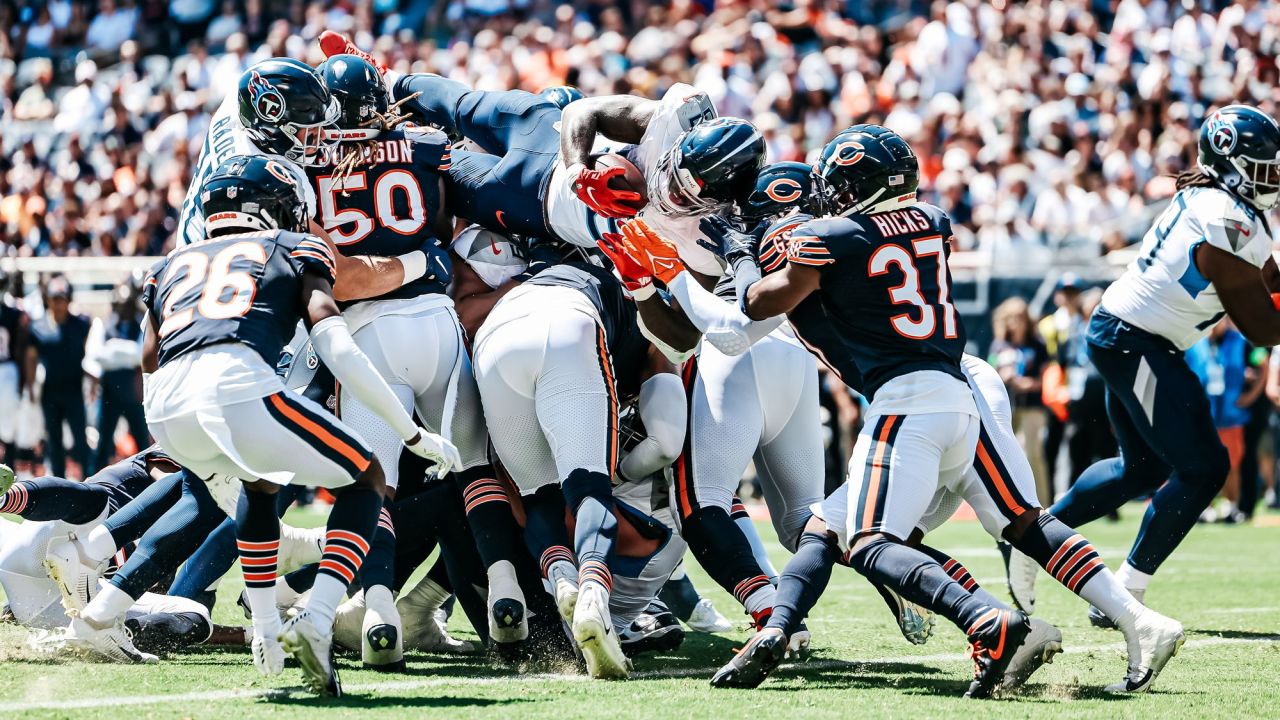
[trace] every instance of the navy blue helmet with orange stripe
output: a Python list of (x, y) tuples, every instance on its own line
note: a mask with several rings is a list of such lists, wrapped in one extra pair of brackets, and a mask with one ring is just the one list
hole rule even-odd
[(754, 188), (740, 208), (742, 218), (754, 222), (779, 217), (797, 208), (802, 212), (817, 216), (823, 215), (822, 206), (821, 180), (816, 175), (810, 165), (801, 162), (785, 161), (768, 165), (761, 169)]
[(246, 232), (273, 230), (301, 232), (307, 228), (306, 203), (296, 173), (285, 158), (269, 155), (242, 155), (229, 158), (205, 181), (200, 190), (207, 237)]
[(823, 182), (828, 212), (842, 216), (858, 213), (882, 212), (913, 204), (916, 200), (916, 192), (919, 182), (919, 170), (917, 158), (908, 143), (896, 133), (880, 125), (860, 124), (850, 127), (836, 135), (823, 149), (817, 168), (817, 175)]

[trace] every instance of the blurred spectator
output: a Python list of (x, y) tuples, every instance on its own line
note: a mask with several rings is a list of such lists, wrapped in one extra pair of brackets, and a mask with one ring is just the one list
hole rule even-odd
[(125, 41), (132, 37), (139, 16), (136, 7), (128, 6), (121, 9), (114, 0), (100, 0), (97, 14), (89, 25), (86, 37), (86, 43), (89, 49), (106, 53), (116, 53)]
[(39, 401), (44, 415), (46, 451), (49, 474), (67, 479), (67, 450), (63, 432), (69, 433), (72, 439), (70, 454), (82, 478), (89, 465), (88, 447), (86, 439), (86, 411), (82, 365), (91, 324), (89, 318), (70, 312), (72, 289), (67, 277), (56, 273), (49, 279), (44, 292), (47, 312), (31, 324), (31, 346), (27, 352), (28, 376), (33, 378), (36, 364), (43, 370), (43, 382)]
[(1035, 478), (1040, 502), (1046, 506), (1051, 503), (1053, 496), (1049, 472), (1041, 452), (1045, 421), (1045, 409), (1041, 398), (1042, 376), (1049, 358), (1044, 345), (1035, 334), (1035, 328), (1026, 302), (1019, 298), (1010, 298), (999, 305), (994, 311), (992, 319), (994, 339), (990, 349), (989, 362), (997, 368), (1008, 389), (1013, 409), (1013, 425), (1015, 433), (1025, 449)]
[(86, 373), (97, 380), (98, 405), (97, 422), (97, 445), (91, 474), (111, 464), (116, 448), (115, 436), (118, 423), (122, 418), (127, 422), (135, 452), (150, 444), (140, 395), (143, 315), (137, 286), (128, 280), (114, 287), (112, 295), (112, 311), (105, 321), (95, 319), (87, 343), (87, 355), (84, 365)]

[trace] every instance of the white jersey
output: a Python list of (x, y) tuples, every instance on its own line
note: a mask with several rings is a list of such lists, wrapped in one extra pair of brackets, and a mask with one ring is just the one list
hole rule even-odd
[[(636, 166), (647, 179), (654, 172), (662, 156), (677, 143), (682, 134), (704, 121), (717, 117), (716, 109), (706, 93), (684, 83), (676, 83), (665, 93), (649, 122), (639, 144), (622, 148), (602, 137), (597, 137), (592, 153), (618, 151)], [(546, 206), (548, 224), (560, 239), (581, 247), (594, 247), (604, 233), (618, 233), (617, 221), (601, 217), (590, 210), (575, 194), (562, 161), (557, 164), (547, 191)], [(709, 249), (715, 245), (699, 230), (699, 216), (674, 217), (662, 214), (650, 203), (638, 214), (654, 231), (677, 245), (682, 259), (692, 270), (717, 277), (724, 272), (724, 263)]]
[(1123, 321), (1170, 341), (1181, 350), (1185, 350), (1207, 335), (1210, 329), (1225, 313), (1216, 289), (1199, 271), (1194, 261), (1195, 249), (1204, 242), (1234, 255), (1260, 269), (1272, 252), (1272, 239), (1269, 229), (1260, 215), (1227, 192), (1214, 188), (1190, 188), (1179, 192), (1145, 236), (1140, 247), (1140, 256), (1105, 292), (1101, 303), (1105, 310)]
[[(176, 241), (177, 247), (205, 240), (203, 209), (203, 203), (200, 190), (206, 180), (230, 158), (239, 155), (268, 155), (272, 154), (260, 149), (249, 137), (239, 117), (238, 98), (234, 92), (224, 100), (214, 115), (200, 153), (196, 168), (181, 208)], [(303, 190), (307, 203), (308, 217), (315, 217), (316, 201), (314, 191), (304, 172), (292, 162), (282, 157), (276, 156), (297, 175), (298, 184)]]

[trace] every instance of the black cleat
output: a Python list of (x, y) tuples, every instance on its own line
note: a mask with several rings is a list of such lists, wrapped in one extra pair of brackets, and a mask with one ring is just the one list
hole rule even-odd
[(630, 657), (650, 652), (670, 652), (679, 648), (684, 638), (684, 632), (677, 618), (664, 605), (654, 602), (627, 627), (619, 636), (623, 653)]
[(780, 629), (765, 629), (755, 634), (730, 662), (716, 672), (711, 681), (712, 687), (731, 688), (756, 688), (777, 668), (784, 658), (787, 647), (787, 639)]
[(1006, 611), (993, 608), (979, 619), (969, 631), (970, 655), (975, 665), (975, 675), (964, 697), (977, 698), (988, 698), (1003, 681), (1005, 672), (1019, 647), (1023, 644), (1031, 630), (1027, 617), (1020, 611)]

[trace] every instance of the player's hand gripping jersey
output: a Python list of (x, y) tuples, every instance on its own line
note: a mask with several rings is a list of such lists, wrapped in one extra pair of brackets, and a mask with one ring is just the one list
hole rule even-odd
[(1266, 222), (1258, 212), (1227, 192), (1214, 188), (1193, 187), (1179, 191), (1142, 241), (1139, 256), (1119, 279), (1106, 290), (1102, 302), (1107, 311), (1121, 320), (1169, 340), (1180, 350), (1185, 350), (1204, 337), (1225, 313), (1216, 289), (1198, 270), (1194, 260), (1195, 251), (1201, 243), (1207, 243), (1260, 268), (1271, 254), (1272, 238)]
[[(870, 399), (891, 380), (919, 371), (933, 370), (964, 380), (959, 364), (965, 342), (964, 326), (950, 298), (951, 280), (946, 260), (949, 253), (950, 221), (939, 208), (921, 203), (904, 209), (875, 214), (812, 220), (793, 228), (788, 235), (772, 241), (785, 243), (787, 262), (815, 268), (821, 272), (821, 287), (814, 295), (821, 303), (802, 302), (788, 316), (799, 337), (842, 377), (863, 379), (860, 391)], [(902, 388), (891, 413), (967, 411), (972, 408), (972, 398), (949, 405), (950, 392), (931, 393), (923, 388)], [(762, 269), (774, 266), (777, 251), (761, 250)], [(965, 385), (953, 384), (965, 392)]]

